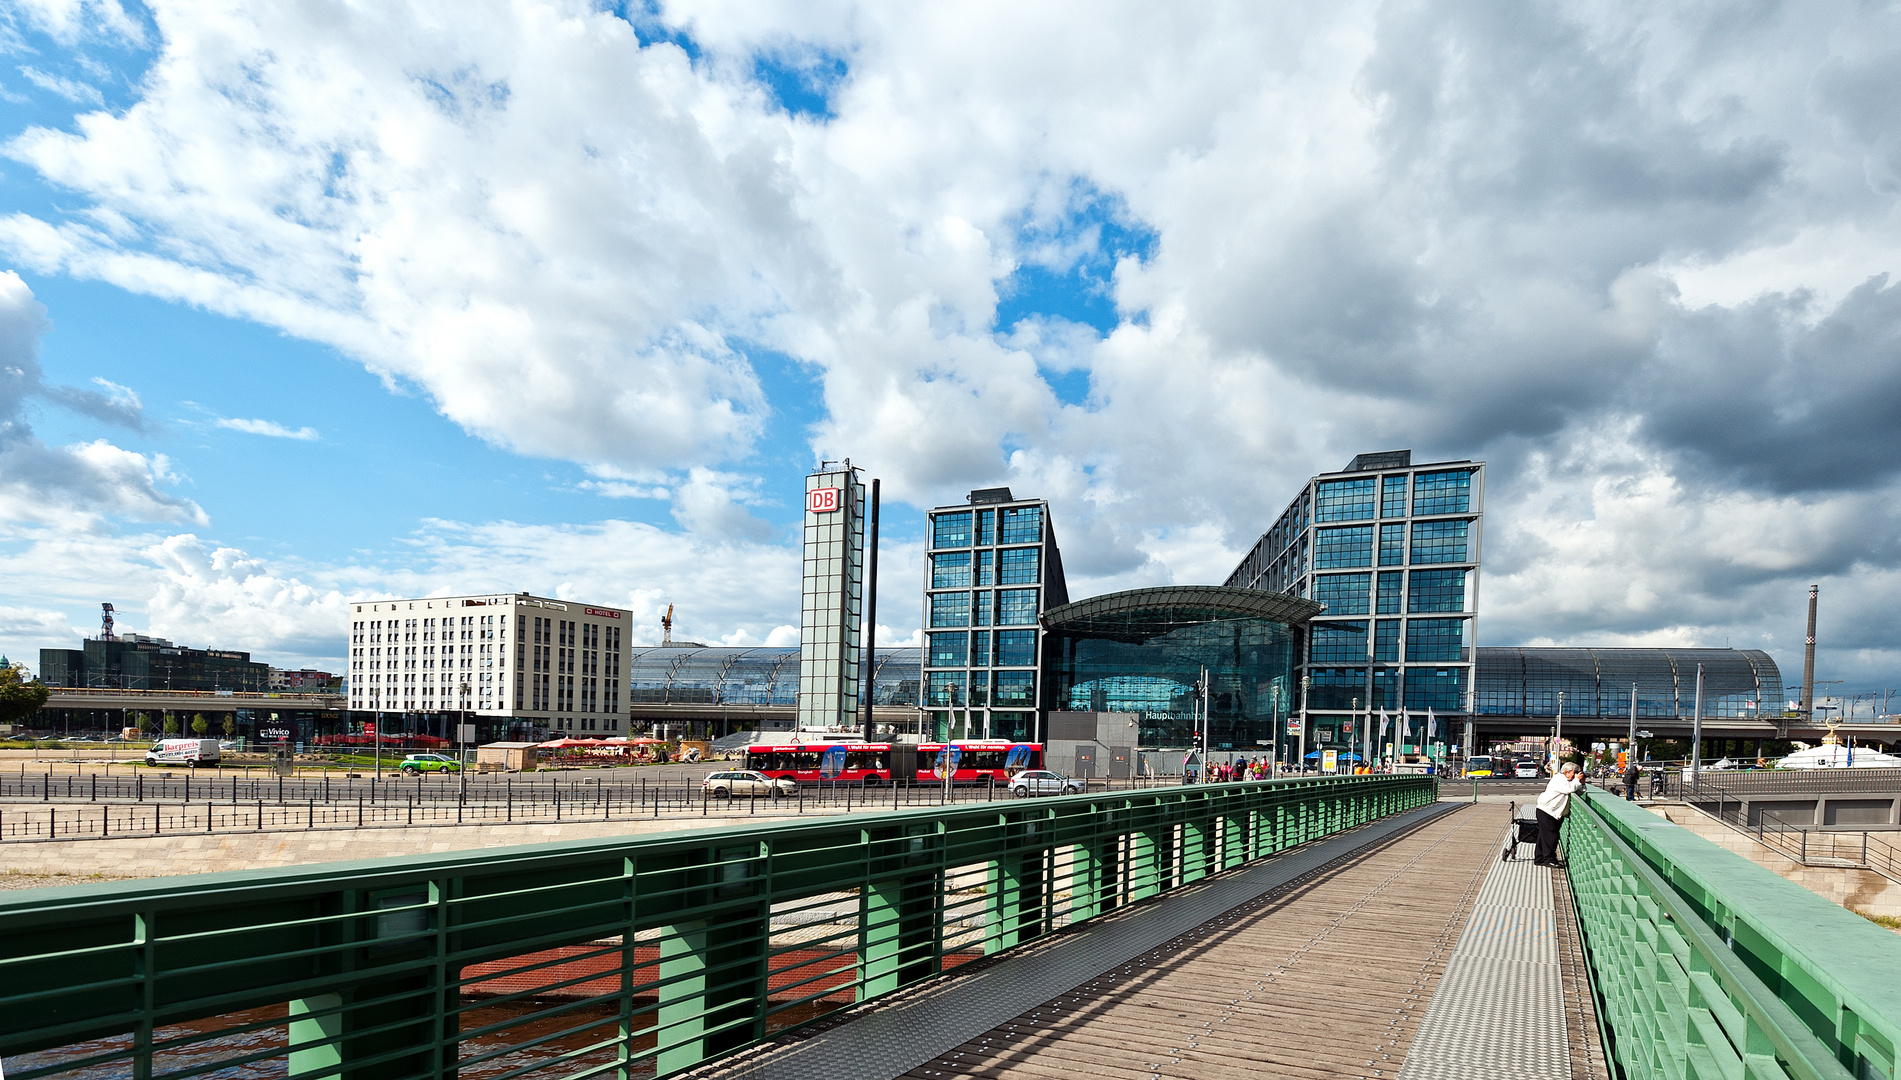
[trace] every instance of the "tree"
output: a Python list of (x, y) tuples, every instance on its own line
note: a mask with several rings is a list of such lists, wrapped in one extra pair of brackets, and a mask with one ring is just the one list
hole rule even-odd
[(209, 729), (208, 722), (202, 713), (194, 714), (190, 728), (193, 733), (200, 736), (204, 735)]
[(37, 680), (28, 681), (22, 668), (8, 664), (0, 666), (0, 723), (13, 723), (28, 718), (40, 710), (48, 699), (49, 689)]
[(237, 727), (234, 714), (227, 714), (222, 723), (222, 730), (224, 735), (228, 738), (234, 737), (236, 733)]
[(176, 735), (179, 731), (179, 721), (176, 716), (168, 714), (163, 721), (162, 728), (163, 732), (168, 735)]

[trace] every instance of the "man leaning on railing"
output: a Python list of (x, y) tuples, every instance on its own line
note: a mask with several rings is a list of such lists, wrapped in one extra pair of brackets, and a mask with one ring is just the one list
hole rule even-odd
[(1557, 867), (1564, 865), (1557, 857), (1560, 821), (1568, 814), (1571, 796), (1582, 790), (1584, 785), (1578, 778), (1579, 767), (1575, 761), (1565, 761), (1535, 803), (1538, 832), (1534, 864)]

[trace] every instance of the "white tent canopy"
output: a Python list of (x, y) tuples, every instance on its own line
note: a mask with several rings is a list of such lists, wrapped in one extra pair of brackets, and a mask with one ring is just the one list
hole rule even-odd
[(1822, 745), (1792, 753), (1780, 760), (1779, 767), (1793, 769), (1846, 768), (1901, 768), (1901, 758), (1867, 748), (1852, 748), (1833, 742), (1826, 742)]

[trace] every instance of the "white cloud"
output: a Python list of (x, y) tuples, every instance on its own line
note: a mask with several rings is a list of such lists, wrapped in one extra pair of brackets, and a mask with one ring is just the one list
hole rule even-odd
[(92, 85), (52, 75), (31, 66), (22, 66), (17, 70), (30, 81), (41, 88), (77, 104), (99, 106), (103, 104), (103, 97), (100, 91)]
[[(1050, 498), (1076, 590), (1219, 578), (1306, 477), (1372, 448), (1492, 461), (1488, 626), (1526, 638), (1780, 635), (1805, 574), (1882, 589), (1901, 556), (1870, 530), (1810, 528), (1880, 507), (1897, 480), (1897, 287), (1889, 286), (1901, 165), (1892, 107), (1901, 15), (1867, 4), (1771, 9), (1748, 21), (1716, 8), (1463, 3), (1060, 7), (668, 4), (662, 16), (701, 45), (698, 62), (589, 4), (325, 8), (155, 4), (160, 49), (131, 107), (20, 136), (7, 151), (83, 205), (69, 216), (0, 218), (0, 244), (24, 264), (207, 307), (335, 346), (390, 380), (418, 387), (467, 430), (521, 452), (579, 461), (602, 496), (667, 499), (683, 533), (454, 524), (519, 550), (508, 557), (429, 548), (430, 566), (502, 582), (548, 552), (547, 584), (711, 611), (700, 637), (773, 634), (795, 576), (750, 469), (775, 409), (749, 356), (782, 353), (823, 388), (812, 449), (872, 465), (893, 504), (936, 505), (993, 482)], [(1086, 263), (1114, 304), (1104, 335), (1062, 317), (995, 325), (1021, 266), (1061, 274)], [(790, 115), (748, 76), (759, 55), (846, 62), (827, 121)], [(765, 590), (682, 565), (686, 555), (789, 575)], [(910, 612), (922, 557), (911, 551), (887, 568)], [(37, 26), (70, 26), (106, 5), (35, 7)], [(572, 554), (610, 536), (654, 564)], [(1086, 380), (1087, 394), (1059, 393), (1053, 374)], [(1102, 248), (1119, 228), (1151, 240)], [(1864, 650), (1897, 644), (1870, 630)]]
[(145, 36), (142, 26), (128, 14), (118, 0), (16, 0), (9, 6), (8, 21), (17, 28), (20, 24), (46, 34), (59, 43), (70, 46), (91, 38), (112, 39), (134, 44), (144, 43)]
[(304, 441), (316, 441), (321, 437), (317, 430), (308, 426), (292, 429), (273, 421), (258, 419), (221, 418), (215, 422), (218, 427), (261, 436)]

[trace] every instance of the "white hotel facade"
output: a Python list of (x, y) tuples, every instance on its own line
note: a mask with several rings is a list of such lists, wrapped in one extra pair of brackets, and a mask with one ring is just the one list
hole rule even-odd
[(628, 670), (630, 610), (516, 593), (352, 601), (349, 606), (349, 698), (351, 712), (409, 717), (406, 730), (433, 731), (455, 713), (469, 717), (491, 738), (499, 734), (534, 738), (549, 734), (626, 735), (629, 714), (624, 682)]

